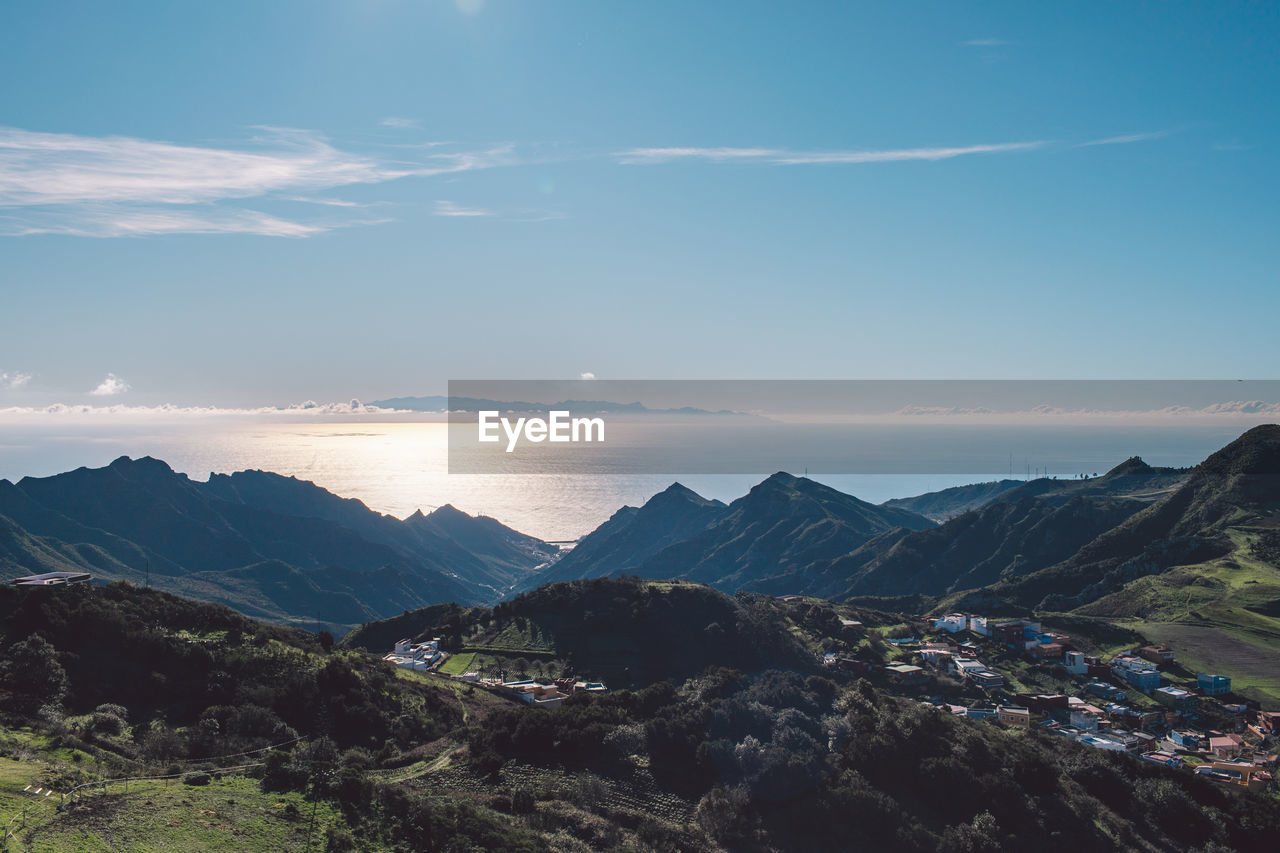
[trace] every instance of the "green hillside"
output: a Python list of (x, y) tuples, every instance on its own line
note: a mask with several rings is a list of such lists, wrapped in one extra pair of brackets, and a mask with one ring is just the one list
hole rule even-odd
[(730, 597), (707, 586), (679, 581), (662, 582), (625, 578), (599, 579), (547, 585), (490, 609), (478, 608), (467, 610), (438, 606), (364, 626), (344, 639), (344, 644), (384, 652), (400, 636), (422, 639), (441, 637), (448, 651), (472, 655), (472, 667), (490, 674), (559, 676), (566, 673), (603, 680), (615, 687), (640, 687), (662, 680), (684, 680), (713, 665), (753, 670), (772, 665), (811, 669), (814, 665), (810, 652), (775, 615), (772, 599), (759, 596)]
[[(553, 585), (490, 610), (441, 606), (365, 627), (335, 649), (327, 637), (254, 622), (228, 609), (125, 586), (0, 590), (0, 811), (10, 850), (558, 851), (632, 850), (638, 853), (992, 850), (1032, 846), (1047, 850), (1263, 850), (1280, 830), (1280, 801), (1260, 795), (1225, 790), (1195, 776), (1025, 730), (959, 719), (833, 669), (816, 670), (812, 652), (835, 645), (874, 661), (899, 654), (884, 638), (919, 631), (918, 620), (804, 598), (730, 597), (700, 585), (619, 579)], [(574, 695), (557, 708), (535, 708), (446, 677), (394, 668), (353, 643), (403, 633), (414, 622), (510, 654), (548, 654), (608, 662), (634, 642), (633, 673), (666, 663), (670, 675), (636, 689)], [(37, 800), (30, 788), (58, 792)]]

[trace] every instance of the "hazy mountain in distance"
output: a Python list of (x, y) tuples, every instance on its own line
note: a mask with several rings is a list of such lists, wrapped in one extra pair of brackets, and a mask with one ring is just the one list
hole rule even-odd
[(906, 510), (926, 517), (940, 524), (963, 512), (980, 507), (1012, 489), (1023, 484), (1022, 480), (1004, 479), (996, 481), (958, 486), (910, 497), (886, 500), (880, 505)]
[(1039, 478), (1021, 483), (997, 496), (997, 500), (1018, 500), (1028, 496), (1064, 503), (1078, 496), (1126, 497), (1151, 502), (1171, 494), (1191, 476), (1191, 469), (1150, 466), (1138, 456), (1133, 456), (1118, 464), (1101, 476), (1078, 479)]
[(373, 406), (411, 411), (434, 412), (457, 411), (474, 412), (484, 410), (495, 410), (503, 412), (526, 412), (543, 413), (550, 410), (565, 410), (578, 414), (651, 414), (684, 415), (729, 415), (745, 417), (758, 417), (753, 415), (727, 410), (712, 411), (689, 406), (674, 408), (650, 408), (638, 402), (622, 403), (609, 401), (565, 400), (549, 404), (524, 401), (503, 401), (480, 398), (432, 395), (428, 396), (408, 396), (389, 398), (371, 402)]

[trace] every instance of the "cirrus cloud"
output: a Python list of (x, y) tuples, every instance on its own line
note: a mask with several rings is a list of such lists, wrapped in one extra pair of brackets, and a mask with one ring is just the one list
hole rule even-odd
[(451, 201), (445, 200), (436, 201), (436, 206), (433, 214), (437, 216), (452, 217), (485, 217), (493, 215), (488, 210), (477, 208), (472, 208), (460, 206)]
[(259, 128), (257, 136), (238, 146), (189, 145), (121, 136), (98, 137), (0, 127), (0, 234), (61, 234), (108, 237), (182, 233), (245, 233), (272, 236), (304, 237), (345, 225), (370, 224), (370, 220), (329, 218), (301, 221), (241, 206), (245, 200), (256, 199), (258, 205), (275, 201), (302, 201), (328, 208), (356, 206), (341, 199), (307, 197), (307, 193), (350, 186), (379, 184), (408, 177), (427, 177), (511, 164), (515, 160), (510, 144), (472, 150), (429, 150), (410, 161), (392, 161), (342, 150), (315, 132), (284, 128)]
[(1159, 139), (1168, 136), (1171, 131), (1165, 130), (1151, 132), (1133, 133), (1114, 136), (1079, 143), (1079, 147), (1087, 147), (1122, 144), (1129, 144)]
[(817, 151), (791, 151), (783, 149), (719, 147), (670, 147), (626, 149), (615, 154), (620, 163), (628, 165), (651, 165), (683, 160), (698, 160), (722, 162), (760, 162), (783, 165), (829, 164), (855, 164), (908, 161), (939, 161), (968, 155), (1004, 153), (1033, 150), (1047, 145), (1046, 140), (942, 147), (926, 147), (891, 149), (860, 149)]

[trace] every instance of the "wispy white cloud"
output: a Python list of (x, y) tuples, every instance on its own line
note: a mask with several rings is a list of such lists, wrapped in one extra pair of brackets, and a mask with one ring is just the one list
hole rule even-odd
[[(378, 156), (343, 150), (313, 131), (260, 127), (257, 136), (238, 145), (190, 145), (120, 136), (93, 137), (0, 127), (0, 235), (52, 234), (105, 237), (181, 234), (243, 234), (303, 238), (341, 227), (375, 224), (389, 220), (373, 217), (364, 209), (386, 203), (375, 199), (358, 202), (338, 197), (337, 188), (376, 185), (407, 178), (423, 178), (546, 161), (508, 143), (469, 148), (452, 142), (380, 147)], [(1007, 154), (1044, 148), (1054, 143), (1035, 140), (971, 145), (903, 148), (805, 150), (759, 147), (638, 147), (612, 152), (616, 162), (627, 165), (653, 165), (677, 162), (743, 163), (781, 165), (843, 165), (915, 161), (939, 161), (975, 155)], [(563, 213), (542, 211), (505, 212), (439, 201), (432, 213), (447, 217), (486, 217), (514, 221), (538, 221), (564, 218)], [(1165, 136), (1167, 130), (1091, 140), (1082, 146), (1132, 143)], [(598, 154), (557, 150), (555, 160), (587, 159)], [(383, 121), (399, 127), (412, 120), (392, 117)], [(310, 209), (286, 206), (289, 202), (313, 205)]]
[(592, 372), (584, 372), (580, 374), (580, 380), (596, 380), (596, 375)]
[(274, 192), (387, 181), (415, 173), (414, 169), (385, 165), (365, 156), (339, 151), (317, 134), (289, 129), (265, 129), (253, 148), (239, 149), (190, 146), (126, 137), (95, 137), (35, 132), (11, 128), (0, 129), (0, 206), (15, 206), (99, 203), (190, 204), (263, 196)]
[(1165, 130), (1151, 132), (1137, 133), (1113, 136), (1079, 143), (1079, 147), (1086, 147), (1108, 145), (1130, 144), (1158, 139), (1168, 136), (1171, 131)]
[(127, 392), (131, 386), (113, 373), (108, 373), (102, 382), (96, 387), (87, 393), (94, 396), (115, 396)]
[(29, 211), (22, 217), (0, 217), (0, 232), (12, 235), (55, 234), (107, 238), (175, 234), (249, 234), (284, 237), (307, 237), (329, 230), (337, 225), (298, 222), (247, 209), (225, 209), (212, 206), (178, 207), (103, 206), (99, 205), (67, 210), (47, 210)]
[(398, 129), (410, 129), (420, 127), (420, 120), (412, 118), (391, 116), (383, 119), (379, 122), (381, 126)]
[(309, 196), (292, 196), (284, 198), (284, 200), (330, 207), (353, 208), (365, 208), (372, 205), (368, 204), (345, 199), (331, 197)]
[(298, 195), (343, 186), (382, 183), (412, 176), (427, 177), (515, 163), (513, 145), (502, 145), (467, 151), (434, 150), (410, 162), (392, 162), (340, 149), (318, 134), (294, 129), (260, 128), (258, 137), (239, 147), (194, 146), (120, 136), (96, 137), (0, 128), (0, 211), (0, 233), (12, 235), (50, 233), (102, 236), (185, 233), (244, 233), (301, 237), (360, 221), (297, 222), (237, 205), (247, 199), (302, 199), (334, 207), (353, 207), (354, 202)]
[(1033, 150), (1047, 145), (1045, 141), (975, 145), (958, 147), (942, 147), (861, 151), (810, 152), (793, 154), (778, 158), (777, 162), (785, 164), (852, 164), (905, 161), (936, 161), (976, 154), (1006, 153)]
[(32, 378), (31, 374), (22, 372), (16, 372), (0, 371), (0, 389), (16, 390), (21, 388), (27, 384)]
[(658, 163), (681, 159), (699, 159), (717, 161), (727, 161), (775, 158), (784, 155), (785, 151), (778, 149), (735, 147), (663, 147), (659, 148), (638, 148), (618, 153), (625, 163)]
[(776, 149), (720, 147), (656, 147), (654, 148), (634, 148), (618, 152), (614, 155), (624, 164), (639, 165), (663, 163), (684, 159), (696, 159), (720, 161), (763, 159), (780, 155), (785, 152)]
[(960, 45), (974, 47), (998, 47), (1011, 45), (1013, 42), (1003, 39), (997, 38), (978, 38), (962, 41)]
[(781, 149), (751, 148), (700, 148), (694, 147), (638, 148), (618, 152), (614, 154), (622, 164), (644, 165), (665, 163), (682, 160), (760, 162), (785, 165), (832, 164), (855, 164), (908, 161), (936, 161), (977, 154), (1006, 153), (1033, 150), (1049, 144), (1045, 140), (949, 147), (933, 147), (898, 149), (868, 149), (817, 151), (792, 151)]
[(436, 202), (435, 208), (433, 212), (435, 216), (456, 217), (488, 217), (493, 215), (490, 211), (478, 208), (469, 208), (460, 206), (451, 201), (441, 200)]
[(464, 206), (448, 200), (438, 200), (432, 212), (436, 216), (466, 218), (486, 218), (504, 222), (533, 223), (560, 220), (567, 218), (565, 214), (559, 211), (534, 209), (512, 210), (494, 210), (486, 208)]

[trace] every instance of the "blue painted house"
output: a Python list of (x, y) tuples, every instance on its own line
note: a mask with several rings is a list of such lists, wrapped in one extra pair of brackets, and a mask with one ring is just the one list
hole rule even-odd
[(1231, 678), (1225, 675), (1198, 673), (1197, 678), (1197, 684), (1203, 695), (1214, 696), (1229, 694), (1231, 690)]

